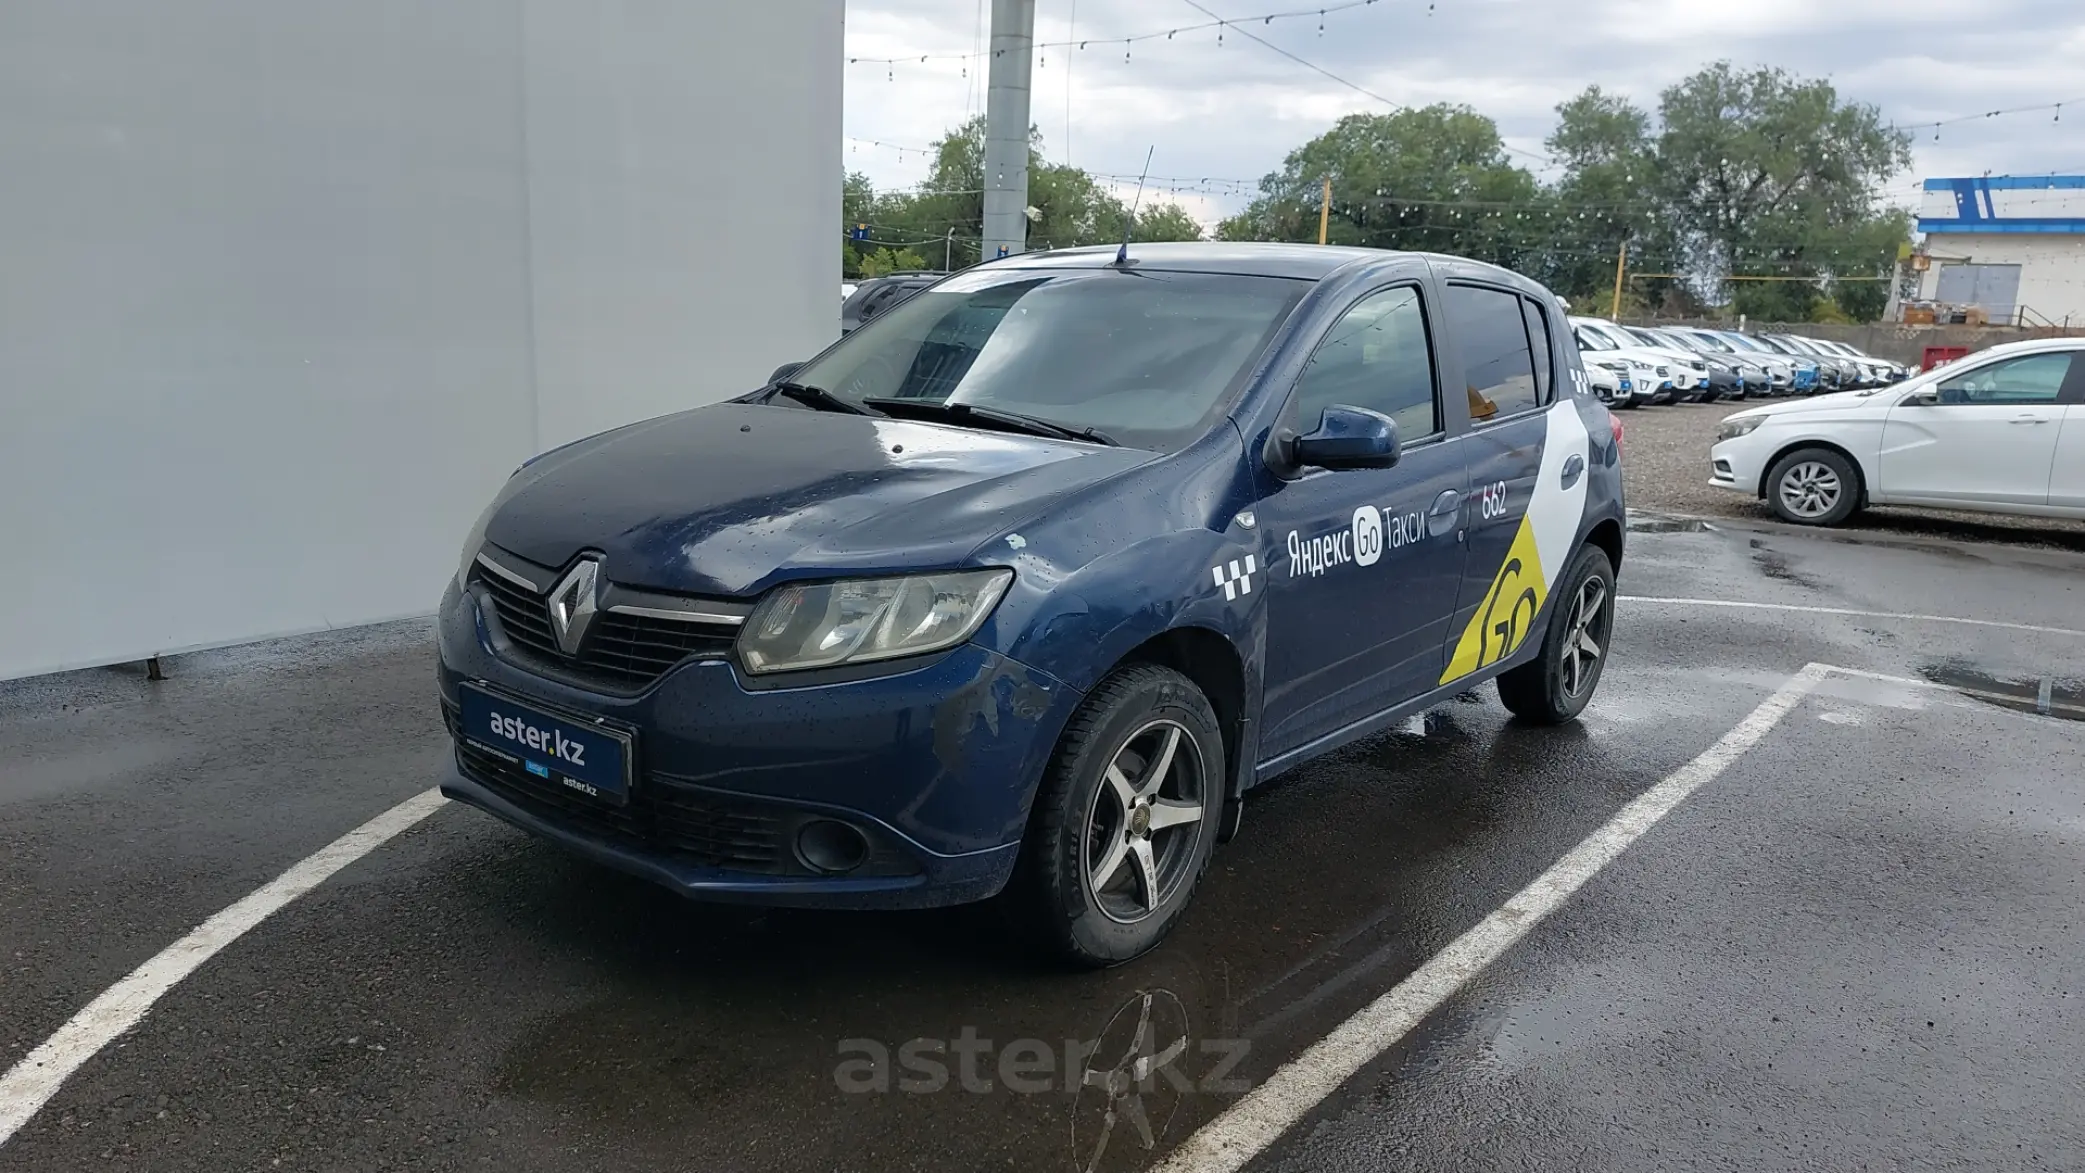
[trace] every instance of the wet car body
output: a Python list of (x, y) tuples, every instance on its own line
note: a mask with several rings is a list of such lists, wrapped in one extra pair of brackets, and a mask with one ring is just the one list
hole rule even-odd
[[(1618, 434), (1586, 384), (1561, 308), (1542, 287), (1499, 269), (1453, 258), (1331, 248), (1139, 245), (1132, 266), (1110, 267), (1114, 250), (1066, 250), (982, 266), (950, 282), (1005, 280), (1005, 271), (1131, 282), (1143, 275), (1239, 275), (1294, 284), (1294, 302), (1193, 438), (1166, 450), (818, 410), (775, 399), (773, 390), (593, 436), (520, 468), (488, 511), (440, 608), (440, 691), (453, 730), (487, 695), (620, 740), (631, 757), (619, 802), (562, 788), (531, 760), (502, 760), (465, 732), (443, 792), (598, 860), (701, 898), (842, 907), (910, 907), (980, 900), (1004, 888), (1020, 855), (1038, 785), (1081, 701), (1124, 662), (1160, 663), (1196, 681), (1222, 726), (1224, 828), (1235, 830), (1244, 792), (1278, 773), (1533, 660), (1555, 579), (1575, 551), (1595, 544), (1618, 563), (1623, 535)], [(1404, 447), (1395, 467), (1276, 474), (1290, 392), (1334, 322), (1388, 288), (1424, 302), (1441, 429)], [(901, 660), (758, 676), (733, 640), (763, 601), (796, 584), (988, 569), (1011, 571), (1003, 597), (962, 644)], [(1447, 393), (1465, 380), (1442, 301), (1451, 287), (1513, 297), (1527, 314), (1547, 314), (1548, 399), (1537, 409), (1473, 422), (1480, 392)], [(596, 620), (624, 629), (674, 623), (685, 652), (646, 653), (641, 631), (602, 654), (561, 650), (538, 620), (588, 564)], [(832, 867), (804, 842), (834, 823), (859, 836), (859, 851)], [(1370, 521), (1381, 571), (1355, 566), (1364, 515)]]

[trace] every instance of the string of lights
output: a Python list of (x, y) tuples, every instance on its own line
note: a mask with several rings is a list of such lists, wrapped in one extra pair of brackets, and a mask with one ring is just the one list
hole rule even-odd
[(2085, 96), (2081, 96), (2043, 104), (1997, 109), (1928, 122), (1906, 123), (1892, 123), (1891, 129), (1920, 133), (1929, 129), (1934, 131), (1934, 141), (1938, 141), (1940, 128), (1967, 122), (1980, 121), (2007, 115), (2045, 111), (2055, 111), (2051, 122), (2059, 122), (2063, 106), (2085, 104)]
[[(1346, 11), (1373, 6), (1379, 0), (1347, 0), (1343, 2), (1232, 19), (1219, 18), (1196, 24), (1183, 25), (1125, 37), (1082, 38), (1062, 41), (1034, 42), (1035, 49), (1084, 49), (1093, 44), (1122, 44), (1126, 49), (1136, 43), (1160, 39), (1174, 40), (1179, 34), (1218, 29), (1217, 43), (1222, 44), (1225, 31), (1235, 27), (1252, 24), (1271, 25), (1276, 21), (1314, 17), (1318, 19), (1320, 34), (1324, 31), (1324, 17)], [(922, 64), (938, 61), (971, 61), (999, 50), (967, 53), (913, 54), (888, 57), (848, 56), (845, 61), (850, 65), (875, 65)]]

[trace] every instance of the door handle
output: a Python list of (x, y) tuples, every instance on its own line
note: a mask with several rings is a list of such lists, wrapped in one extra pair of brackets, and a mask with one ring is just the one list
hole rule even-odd
[(1443, 536), (1457, 525), (1462, 495), (1459, 491), (1450, 489), (1439, 494), (1428, 511), (1426, 524), (1429, 537), (1438, 538)]
[(2050, 421), (2045, 417), (2027, 415), (2013, 417), (2009, 422), (2016, 425), (2021, 424), (2042, 424)]

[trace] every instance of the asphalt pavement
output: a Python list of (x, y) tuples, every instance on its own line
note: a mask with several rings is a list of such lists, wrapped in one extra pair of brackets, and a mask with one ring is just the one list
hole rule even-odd
[[(1463, 936), (1630, 803), (1689, 765), (1810, 664), (1835, 666), (1740, 754), (1497, 958), (1289, 1126), (1250, 1169), (2081, 1168), (2085, 1156), (2085, 721), (2085, 586), (2085, 558), (2059, 550), (1810, 535), (1645, 518), (1632, 535), (1611, 668), (1583, 721), (1551, 731), (1511, 723), (1489, 688), (1257, 791), (1179, 931), (1149, 958), (1097, 975), (1037, 966), (984, 907), (898, 915), (773, 912), (700, 906), (583, 863), (464, 807), (444, 808), (282, 908), (171, 988), (140, 1025), (86, 1061), (0, 1150), (0, 1170), (1038, 1170), (1147, 1168)], [(0, 685), (0, 1070), (11, 1066), (159, 950), (352, 828), (428, 787), (444, 755), (427, 626), (416, 623), (175, 659), (164, 682), (121, 668)], [(1132, 1096), (1107, 1085), (1141, 1026), (1170, 1063)]]

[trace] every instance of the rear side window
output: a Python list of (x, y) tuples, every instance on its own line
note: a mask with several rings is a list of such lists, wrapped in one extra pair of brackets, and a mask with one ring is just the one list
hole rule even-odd
[(1553, 401), (1553, 351), (1546, 316), (1541, 306), (1533, 300), (1523, 298), (1522, 302), (1528, 337), (1534, 362), (1535, 383), (1538, 402), (1545, 405)]
[(1446, 292), (1447, 314), (1464, 370), (1466, 396), (1472, 421), (1481, 424), (1538, 407), (1541, 401), (1528, 340), (1528, 327), (1522, 308), (1523, 299), (1514, 293), (1472, 286), (1450, 285)]

